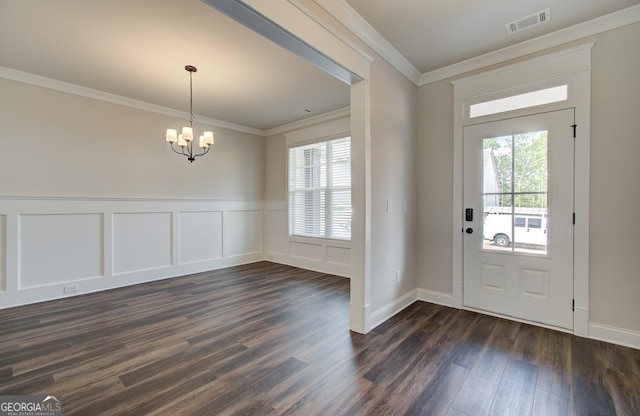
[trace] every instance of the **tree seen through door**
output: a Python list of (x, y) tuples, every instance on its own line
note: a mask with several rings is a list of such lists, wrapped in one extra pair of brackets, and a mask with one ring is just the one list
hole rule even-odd
[(536, 131), (505, 136), (487, 138), (483, 140), (483, 194), (484, 208), (483, 223), (484, 249), (493, 250), (528, 252), (543, 254), (547, 253), (548, 163), (548, 131)]

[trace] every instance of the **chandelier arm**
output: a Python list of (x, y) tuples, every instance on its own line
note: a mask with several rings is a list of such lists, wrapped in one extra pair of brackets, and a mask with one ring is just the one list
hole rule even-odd
[(179, 152), (180, 151), (178, 151), (174, 148), (173, 143), (170, 143), (170, 146), (172, 150), (176, 153), (180, 155), (184, 155), (184, 151), (183, 150)]
[(194, 154), (193, 157), (195, 157), (193, 158), (202, 156), (208, 153), (210, 149), (210, 146), (206, 148), (207, 149), (202, 152), (197, 154)]

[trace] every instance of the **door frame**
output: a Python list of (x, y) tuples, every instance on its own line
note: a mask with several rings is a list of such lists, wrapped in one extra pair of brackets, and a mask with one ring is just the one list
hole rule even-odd
[[(469, 125), (559, 109), (574, 108), (577, 135), (574, 148), (574, 211), (575, 215), (574, 236), (574, 335), (588, 337), (589, 309), (589, 206), (591, 71), (591, 50), (596, 42), (586, 44), (531, 59), (453, 81), (454, 95), (453, 180), (453, 252), (452, 306), (463, 309), (463, 127)], [(567, 101), (470, 119), (468, 115), (469, 104), (510, 96), (555, 85), (567, 83), (569, 91)]]

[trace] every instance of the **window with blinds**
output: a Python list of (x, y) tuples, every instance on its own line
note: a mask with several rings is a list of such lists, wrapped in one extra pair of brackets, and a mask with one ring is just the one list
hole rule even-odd
[(350, 137), (336, 139), (289, 148), (289, 234), (295, 236), (314, 237), (347, 240), (351, 240), (351, 146)]

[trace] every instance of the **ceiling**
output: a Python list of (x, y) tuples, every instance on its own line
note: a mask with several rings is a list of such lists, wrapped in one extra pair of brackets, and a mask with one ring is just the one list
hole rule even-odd
[[(188, 73), (183, 69), (186, 64), (195, 65), (199, 70), (194, 75), (194, 114), (265, 131), (294, 121), (349, 106), (349, 89), (345, 84), (232, 20), (198, 0), (0, 0), (0, 66), (14, 69), (179, 110), (188, 111)], [(436, 69), (638, 4), (640, 0), (532, 0), (524, 1), (502, 0), (397, 0), (393, 1), (345, 0), (422, 73)], [(506, 32), (505, 23), (545, 9), (551, 8), (551, 22), (510, 35)]]
[[(422, 73), (431, 71), (534, 38), (639, 4), (640, 0), (528, 0), (524, 1), (504, 0), (402, 0), (389, 1), (347, 0), (345, 1)], [(506, 24), (541, 11), (550, 8), (550, 21), (512, 34), (507, 33)]]
[[(349, 89), (347, 85), (232, 20), (199, 0), (0, 0), (0, 66), (7, 67), (179, 110), (189, 111), (189, 76), (184, 67), (188, 64), (199, 68), (193, 77), (194, 113), (215, 119), (264, 130), (349, 105)], [(295, 114), (307, 108), (311, 113)]]

